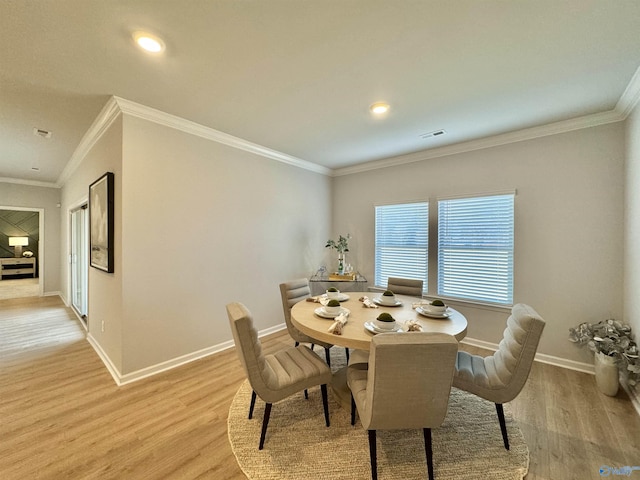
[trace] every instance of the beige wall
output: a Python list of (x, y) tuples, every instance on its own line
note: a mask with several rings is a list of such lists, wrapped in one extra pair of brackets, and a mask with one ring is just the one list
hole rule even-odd
[(44, 271), (43, 282), (43, 290), (45, 295), (58, 293), (62, 290), (60, 280), (60, 250), (61, 246), (60, 225), (60, 209), (58, 205), (60, 201), (61, 189), (0, 182), (0, 206), (7, 207), (16, 207), (44, 209), (44, 265), (41, 265), (41, 276)]
[(123, 196), (115, 200), (122, 205), (122, 247), (116, 250), (116, 275), (122, 279), (122, 375), (232, 340), (224, 305), (233, 301), (244, 302), (254, 315), (257, 328), (263, 329), (284, 323), (277, 284), (315, 271), (322, 260), (330, 226), (330, 178), (133, 117), (124, 114), (122, 171), (120, 176)]
[[(374, 267), (374, 204), (430, 200), (430, 214), (437, 214), (437, 197), (442, 196), (511, 190), (517, 190), (515, 205), (515, 263), (514, 302), (528, 303), (538, 310), (548, 323), (539, 352), (571, 360), (591, 362), (590, 353), (567, 341), (568, 328), (584, 321), (596, 321), (610, 317), (622, 318), (622, 285), (624, 124), (618, 123), (404, 165), (336, 177), (334, 186), (333, 231), (354, 235), (352, 257), (363, 274), (373, 281)], [(507, 313), (479, 308), (459, 307), (469, 320), (469, 337), (497, 344), (502, 337)], [(435, 294), (435, 259), (431, 258), (429, 291)], [(436, 232), (433, 220), (430, 227)]]
[[(115, 272), (111, 274), (90, 267), (88, 281), (89, 286), (88, 299), (88, 327), (89, 333), (118, 370), (122, 371), (123, 361), (122, 346), (123, 342), (122, 283), (123, 279), (121, 255), (122, 245), (122, 118), (118, 117), (91, 149), (82, 162), (65, 183), (62, 192), (62, 243), (61, 256), (65, 266), (62, 271), (63, 296), (69, 304), (69, 269), (66, 260), (69, 250), (69, 236), (70, 232), (69, 221), (70, 209), (88, 198), (88, 186), (107, 172), (113, 172), (115, 176), (115, 203), (114, 207), (115, 217), (114, 239), (115, 249)], [(106, 327), (102, 332), (102, 321)]]
[(640, 341), (640, 105), (638, 105), (627, 119), (626, 140), (625, 187), (625, 220), (624, 239), (625, 243), (624, 256), (624, 320), (631, 325), (637, 342)]

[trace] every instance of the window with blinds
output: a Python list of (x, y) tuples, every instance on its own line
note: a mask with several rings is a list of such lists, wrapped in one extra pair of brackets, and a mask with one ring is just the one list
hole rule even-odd
[(423, 291), (427, 292), (428, 278), (428, 202), (418, 203), (387, 205), (375, 207), (375, 285), (379, 287), (386, 287), (389, 277), (396, 277), (423, 280)]
[(438, 200), (438, 295), (475, 301), (507, 305), (511, 305), (513, 301), (513, 259), (514, 237), (514, 193), (480, 197)]

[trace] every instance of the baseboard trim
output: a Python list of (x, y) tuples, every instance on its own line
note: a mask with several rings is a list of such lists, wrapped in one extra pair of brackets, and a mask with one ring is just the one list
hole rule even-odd
[[(117, 385), (120, 386), (135, 382), (209, 356), (234, 347), (234, 343), (232, 340), (224, 342), (178, 357), (126, 374), (122, 374), (96, 340), (89, 332), (87, 339), (105, 365)], [(259, 331), (257, 336), (262, 337), (280, 331), (286, 328), (286, 324), (281, 324)]]
[(121, 380), (120, 382), (121, 375), (119, 371), (112, 362), (110, 358), (91, 334), (92, 333), (87, 333), (86, 338), (88, 342), (92, 347), (102, 361), (105, 366), (118, 386), (122, 385)]
[(640, 392), (638, 392), (632, 389), (627, 385), (623, 383), (621, 383), (622, 386), (628, 395), (635, 409), (639, 416), (640, 416)]

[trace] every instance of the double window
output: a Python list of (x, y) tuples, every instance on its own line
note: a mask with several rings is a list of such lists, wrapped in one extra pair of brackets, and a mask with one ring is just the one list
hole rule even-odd
[(389, 276), (422, 279), (428, 294), (428, 260), (430, 252), (437, 261), (437, 284), (435, 290), (438, 296), (492, 304), (511, 305), (513, 300), (514, 198), (514, 194), (508, 194), (438, 199), (436, 251), (431, 250), (428, 241), (428, 202), (418, 203), (376, 206), (375, 285), (385, 287)]

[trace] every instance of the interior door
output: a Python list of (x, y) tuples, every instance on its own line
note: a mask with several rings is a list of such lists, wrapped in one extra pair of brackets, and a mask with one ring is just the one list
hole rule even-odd
[(73, 307), (86, 324), (88, 297), (88, 252), (89, 248), (88, 239), (88, 214), (87, 205), (85, 204), (71, 212), (71, 252), (70, 256), (71, 270), (71, 302)]

